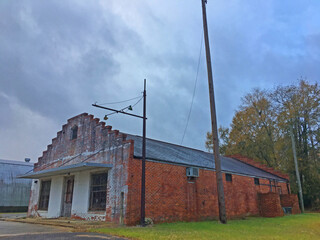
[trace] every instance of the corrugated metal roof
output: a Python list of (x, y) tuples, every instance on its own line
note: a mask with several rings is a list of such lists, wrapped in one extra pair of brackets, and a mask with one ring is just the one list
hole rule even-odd
[[(146, 139), (146, 158), (150, 160), (161, 161), (177, 164), (189, 166), (194, 166), (211, 169), (215, 169), (214, 158), (213, 154), (199, 150), (177, 145), (152, 139)], [(240, 175), (244, 175), (248, 176), (272, 179), (280, 181), (284, 181), (284, 179), (263, 170), (247, 164), (235, 159), (221, 156), (222, 171)], [(133, 135), (127, 134), (127, 139), (131, 139), (134, 140), (134, 153), (135, 157), (142, 158), (142, 137)]]
[(33, 167), (33, 163), (21, 161), (7, 160), (0, 159), (0, 163), (14, 165), (30, 166)]

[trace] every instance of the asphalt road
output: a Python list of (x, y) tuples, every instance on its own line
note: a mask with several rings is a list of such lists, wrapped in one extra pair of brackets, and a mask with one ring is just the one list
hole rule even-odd
[(0, 239), (21, 240), (26, 240), (30, 239), (35, 240), (44, 240), (42, 239), (48, 240), (55, 239), (53, 240), (75, 239), (79, 239), (83, 240), (88, 239), (97, 239), (95, 240), (101, 239), (124, 240), (124, 238), (121, 238), (103, 234), (89, 233), (80, 232), (76, 233), (71, 232), (70, 229), (50, 226), (32, 224), (12, 222), (0, 221)]
[(17, 218), (27, 217), (27, 213), (0, 213), (0, 218), (14, 219)]

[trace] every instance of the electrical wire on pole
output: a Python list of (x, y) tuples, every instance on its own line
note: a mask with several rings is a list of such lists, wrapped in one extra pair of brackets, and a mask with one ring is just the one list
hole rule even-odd
[[(117, 104), (131, 101), (142, 97), (140, 96), (139, 96), (125, 100), (115, 102), (103, 103), (99, 103), (99, 105), (106, 105)], [(97, 102), (96, 103), (97, 105)]]

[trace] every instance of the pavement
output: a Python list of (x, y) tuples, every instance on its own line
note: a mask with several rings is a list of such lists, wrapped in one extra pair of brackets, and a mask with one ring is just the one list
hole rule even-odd
[(75, 231), (84, 231), (87, 229), (95, 228), (112, 227), (116, 227), (117, 225), (110, 223), (102, 221), (94, 221), (76, 220), (68, 218), (59, 218), (55, 219), (47, 218), (7, 218), (5, 219), (0, 219), (0, 220), (4, 220), (6, 221), (23, 223), (36, 224), (37, 224), (60, 227), (71, 228)]
[(27, 217), (27, 213), (0, 213), (0, 219), (14, 219), (23, 218)]
[[(44, 239), (48, 240), (73, 239), (79, 239), (83, 240), (88, 239), (103, 239), (122, 240), (126, 239), (118, 237), (104, 234), (81, 232), (86, 230), (88, 225), (84, 225), (87, 223), (83, 223), (79, 226), (76, 221), (71, 222), (66, 220), (59, 220), (53, 221), (55, 224), (52, 223), (52, 221), (46, 222), (50, 224), (43, 225), (38, 223), (40, 220), (30, 223), (22, 222), (28, 219), (19, 219), (7, 218), (7, 219), (0, 221), (0, 240), (4, 239), (17, 240), (22, 240), (28, 239), (37, 240)], [(65, 225), (69, 227), (65, 227)], [(100, 224), (97, 225), (101, 226)]]
[(47, 226), (32, 224), (14, 222), (2, 221), (0, 221), (0, 238), (10, 236), (17, 236), (26, 234), (45, 233), (55, 233), (68, 231), (67, 227), (64, 229), (51, 226)]

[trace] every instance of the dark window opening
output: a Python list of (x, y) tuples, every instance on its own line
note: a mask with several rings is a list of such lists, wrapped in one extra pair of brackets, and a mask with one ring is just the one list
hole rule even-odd
[(78, 126), (74, 126), (71, 130), (71, 140), (76, 139), (77, 138)]
[(254, 178), (254, 184), (256, 185), (260, 185), (259, 178)]
[(284, 207), (282, 208), (284, 212), (284, 214), (292, 214), (292, 207)]
[(226, 180), (226, 181), (231, 182), (232, 182), (232, 175), (227, 173), (225, 174)]
[(40, 196), (38, 208), (40, 210), (48, 210), (49, 199), (50, 193), (51, 184), (51, 180), (47, 181), (42, 181), (41, 183)]
[(108, 177), (107, 173), (101, 173), (99, 174), (93, 174), (91, 177), (90, 197), (90, 203), (89, 210), (105, 210), (106, 206), (106, 202), (107, 184), (107, 177)]

